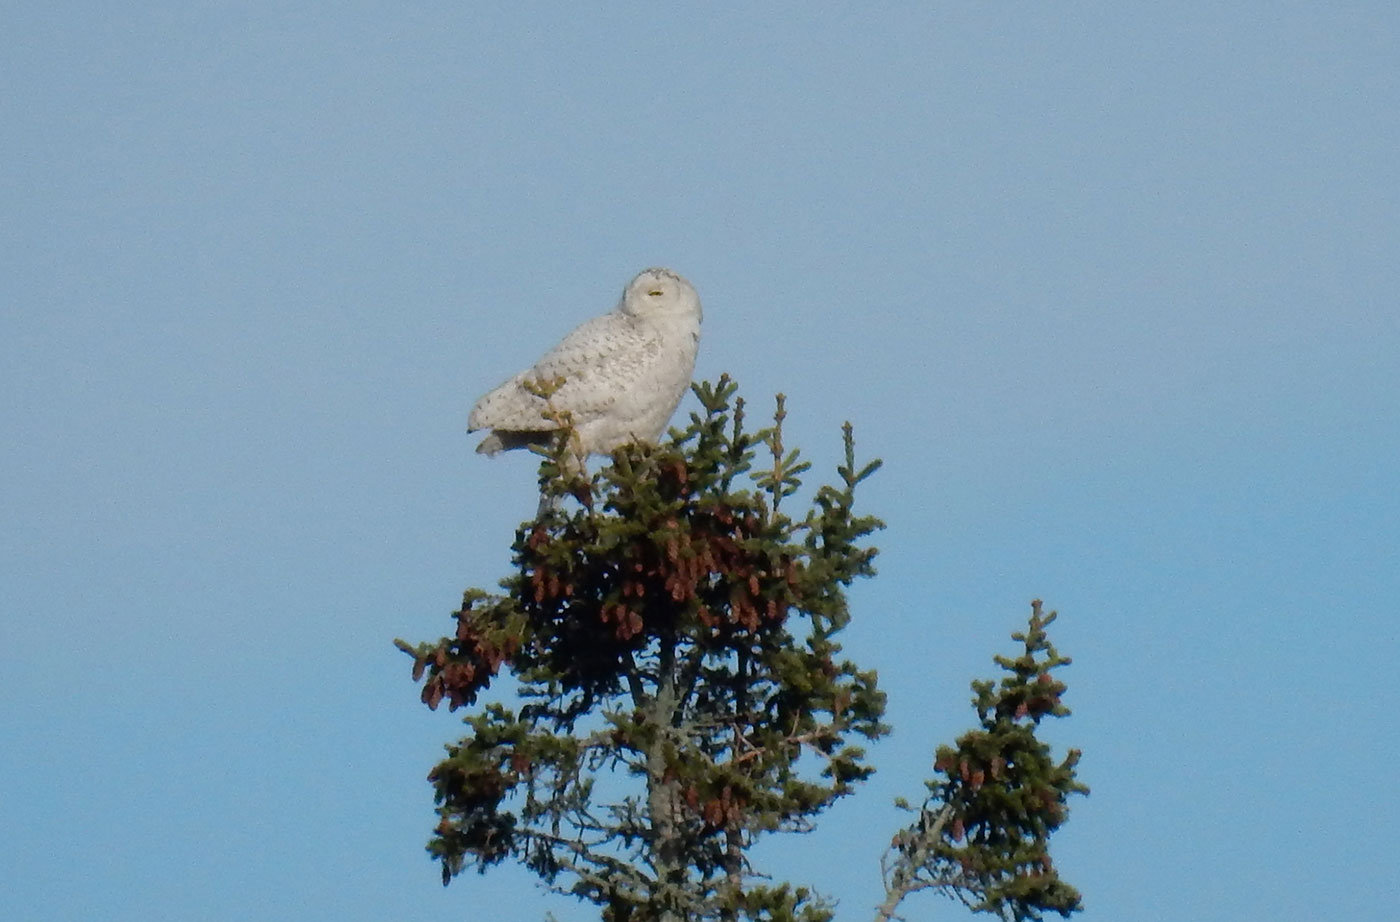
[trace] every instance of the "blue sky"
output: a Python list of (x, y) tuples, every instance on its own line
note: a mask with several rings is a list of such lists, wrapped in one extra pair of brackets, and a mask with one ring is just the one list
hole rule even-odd
[[(935, 744), (970, 725), (967, 682), (986, 674), (1037, 596), (1057, 610), (1074, 717), (1052, 728), (1056, 743), (1084, 748), (1082, 798), (1056, 844), (1058, 866), (1086, 895), (1085, 921), (1375, 918), (1394, 908), (1399, 742), (1392, 706), (1400, 570), (1400, 8), (1385, 2), (749, 4), (154, 3), (9, 3), (0, 20), (0, 824), (11, 843), (0, 876), (0, 916), (14, 920), (538, 918), (591, 919), (588, 908), (535, 895), (525, 874), (504, 869), (442, 889), (422, 846), (433, 824), (426, 771), (459, 724), (422, 708), (392, 638), (443, 634), (462, 589), (504, 576), (513, 528), (536, 504), (530, 459), (475, 457), (464, 419), (473, 400), (614, 299), (637, 269), (668, 264), (694, 281), (707, 308), (698, 376), (735, 375), (755, 409), (789, 395), (789, 440), (829, 472), (848, 418), (863, 452), (887, 463), (865, 492), (866, 509), (885, 518), (879, 578), (856, 588), (847, 651), (882, 676), (897, 733), (874, 749), (879, 775), (810, 837), (763, 850), (765, 865), (841, 899), (840, 919), (871, 919), (896, 795), (917, 796)], [(966, 919), (961, 908), (925, 896), (910, 918)]]

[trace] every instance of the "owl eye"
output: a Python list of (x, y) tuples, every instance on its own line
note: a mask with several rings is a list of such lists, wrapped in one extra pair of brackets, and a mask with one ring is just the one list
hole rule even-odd
[(648, 291), (648, 296), (659, 296), (663, 295), (663, 291), (659, 289), (653, 289)]

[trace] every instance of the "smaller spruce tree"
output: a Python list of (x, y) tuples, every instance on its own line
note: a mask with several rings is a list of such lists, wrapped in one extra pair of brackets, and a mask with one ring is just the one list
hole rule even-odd
[(999, 680), (973, 681), (972, 686), (980, 727), (959, 736), (954, 746), (938, 746), (934, 762), (935, 778), (926, 782), (928, 796), (917, 811), (901, 800), (900, 807), (917, 813), (917, 819), (896, 835), (882, 865), (888, 897), (877, 914), (880, 920), (892, 919), (896, 906), (911, 892), (931, 888), (957, 899), (974, 910), (995, 914), (1011, 922), (1041, 919), (1047, 910), (1067, 916), (1081, 908), (1080, 893), (1060, 878), (1047, 850), (1050, 835), (1066, 820), (1068, 796), (1088, 793), (1088, 788), (1075, 779), (1080, 752), (1073, 749), (1058, 763), (1035, 732), (1044, 716), (1066, 717), (1070, 710), (1061, 702), (1066, 686), (1050, 673), (1072, 661), (1058, 653), (1045, 632), (1058, 615), (1044, 612), (1039, 600), (1034, 601), (1027, 631), (1011, 635), (1024, 646), (1018, 657), (994, 657), (1006, 674)]

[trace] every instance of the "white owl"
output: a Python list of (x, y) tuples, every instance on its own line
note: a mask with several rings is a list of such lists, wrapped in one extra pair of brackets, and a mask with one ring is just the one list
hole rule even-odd
[[(470, 413), (467, 430), (491, 429), (476, 451), (489, 454), (546, 442), (557, 426), (549, 414), (569, 413), (577, 437), (576, 454), (606, 453), (629, 442), (656, 443), (691, 382), (698, 347), (702, 310), (697, 292), (687, 280), (666, 268), (649, 268), (629, 282), (615, 310), (581, 324), (533, 365), (479, 399)], [(527, 387), (545, 384), (559, 377), (563, 382), (547, 401)]]

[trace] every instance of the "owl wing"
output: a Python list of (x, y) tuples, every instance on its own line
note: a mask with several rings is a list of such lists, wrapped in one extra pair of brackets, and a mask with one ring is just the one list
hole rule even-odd
[(565, 380), (549, 401), (555, 410), (570, 412), (577, 423), (605, 414), (620, 396), (649, 376), (663, 359), (662, 338), (658, 330), (616, 311), (594, 318), (579, 326), (525, 372), (520, 373), (480, 399), (470, 413), (468, 431), (484, 428), (529, 432), (556, 428), (544, 414), (547, 403), (524, 387), (528, 381), (547, 382), (557, 377)]

